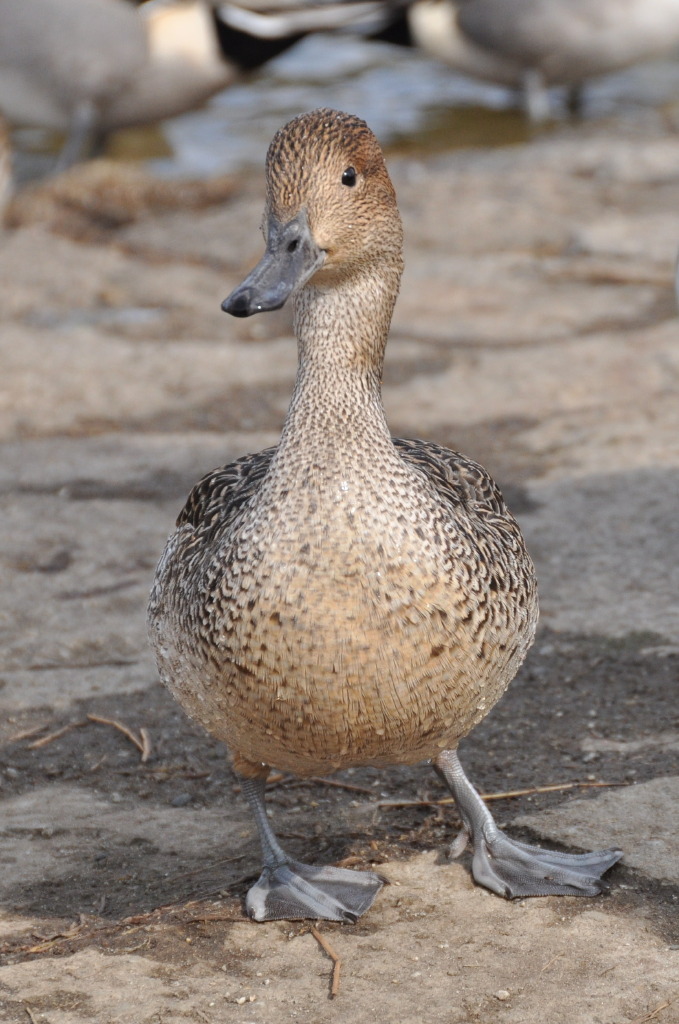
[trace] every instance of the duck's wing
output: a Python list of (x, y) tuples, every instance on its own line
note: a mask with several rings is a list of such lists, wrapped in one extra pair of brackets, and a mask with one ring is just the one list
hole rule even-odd
[(402, 458), (422, 471), (440, 494), (451, 505), (468, 509), (472, 507), (477, 511), (514, 522), (500, 490), (488, 472), (479, 464), (458, 452), (449, 449), (430, 441), (394, 438), (394, 444)]
[(278, 40), (291, 37), (299, 37), (313, 32), (334, 31), (346, 31), (361, 34), (373, 34), (393, 18), (393, 9), (405, 6), (409, 0), (232, 0), (217, 4), (215, 10), (220, 21), (234, 31), (262, 40)]
[(276, 448), (272, 447), (240, 458), (205, 475), (194, 487), (176, 521), (177, 528), (188, 524), (196, 529), (205, 528), (218, 524), (222, 528), (230, 522), (246, 502), (256, 493), (268, 471)]

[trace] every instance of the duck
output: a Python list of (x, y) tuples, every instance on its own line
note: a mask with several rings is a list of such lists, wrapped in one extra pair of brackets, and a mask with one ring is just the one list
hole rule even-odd
[(309, 918), (353, 922), (370, 907), (386, 879), (377, 873), (296, 861), (282, 847), (265, 813), (265, 783), (272, 768), (304, 778), (357, 766), (386, 767), (430, 762), (455, 798), (463, 826), (453, 851), (472, 843), (474, 880), (506, 898), (553, 894), (594, 895), (602, 890), (602, 874), (622, 856), (617, 848), (583, 854), (549, 851), (515, 841), (500, 830), (460, 764), (457, 745), (493, 707), (521, 665), (535, 634), (538, 611), (535, 571), (515, 519), (490, 475), (470, 458), (427, 440), (391, 438), (381, 398), (382, 361), (403, 267), (403, 231), (395, 194), (378, 141), (363, 119), (326, 108), (298, 115), (275, 134), (266, 158), (265, 252), (258, 264), (221, 304), (225, 312), (241, 318), (281, 308), (291, 298), (299, 354), (296, 381), (279, 443), (208, 473), (191, 491), (160, 559), (148, 607), (149, 635), (161, 679), (189, 715), (227, 745), (233, 768), (256, 824), (262, 849), (262, 874), (246, 895), (246, 911), (256, 921)]
[(11, 149), (8, 126), (0, 115), (0, 230), (4, 224), (5, 212), (11, 197), (13, 184), (12, 177), (11, 154)]
[(608, 74), (648, 60), (667, 55), (679, 45), (679, 0), (504, 0), (418, 0), (397, 11), (390, 25), (380, 29), (376, 37), (405, 45), (417, 46), (465, 75), (517, 89), (527, 116), (534, 122), (544, 121), (551, 115), (550, 86), (566, 86), (570, 111), (577, 112), (582, 108), (584, 84), (592, 77)]
[[(312, 31), (361, 23), (379, 14), (386, 19), (386, 8), (375, 0), (315, 4), (312, 0), (292, 0), (270, 12), (247, 9), (247, 1), (218, 5), (206, 0), (149, 0), (137, 7), (124, 0), (0, 0), (0, 111), (12, 125), (47, 128), (67, 135), (55, 168), (58, 172), (98, 152), (107, 133), (164, 119), (189, 111), (237, 80), (244, 72), (253, 71)], [(369, 24), (381, 24), (379, 17)]]

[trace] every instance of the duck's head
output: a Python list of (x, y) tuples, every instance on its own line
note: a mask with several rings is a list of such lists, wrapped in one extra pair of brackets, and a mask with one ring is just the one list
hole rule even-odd
[(263, 229), (266, 241), (266, 252), (254, 270), (221, 304), (224, 311), (240, 317), (281, 308), (291, 294), (312, 280), (315, 287), (333, 287), (347, 279), (371, 272), (401, 276), (402, 229), (394, 192), (378, 142), (364, 121), (353, 115), (327, 109), (320, 109), (298, 116), (277, 132), (269, 148), (266, 164), (267, 188)]

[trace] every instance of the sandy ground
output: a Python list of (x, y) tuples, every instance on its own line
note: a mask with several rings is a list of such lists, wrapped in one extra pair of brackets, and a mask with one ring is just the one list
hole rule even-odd
[[(311, 1024), (630, 1024), (679, 1022), (679, 879), (677, 667), (679, 656), (679, 335), (671, 278), (679, 234), (679, 139), (650, 111), (632, 120), (567, 127), (520, 146), (491, 151), (389, 158), (406, 226), (407, 264), (385, 370), (385, 401), (394, 433), (432, 438), (479, 458), (497, 477), (524, 528), (541, 579), (542, 623), (536, 646), (508, 695), (465, 744), (462, 754), (471, 775), (485, 793), (584, 782), (582, 787), (501, 799), (491, 806), (511, 834), (575, 849), (618, 843), (627, 853), (604, 898), (504, 901), (472, 885), (467, 862), (445, 858), (458, 824), (431, 770), (357, 771), (303, 786), (283, 778), (270, 790), (273, 819), (291, 853), (351, 865), (377, 864), (391, 882), (358, 926), (320, 926), (343, 963), (339, 995), (330, 1000), (331, 964), (305, 923), (254, 925), (243, 916), (241, 899), (259, 863), (256, 838), (219, 746), (190, 724), (158, 685), (145, 639), (144, 610), (155, 562), (187, 490), (205, 470), (276, 440), (290, 392), (296, 355), (287, 312), (242, 322), (224, 317), (218, 305), (261, 250), (262, 178), (160, 196), (124, 170), (92, 169), (17, 206), (1, 240), (0, 539), (2, 666), (0, 738), (0, 1021), (48, 1024), (261, 1024), (294, 1020)], [(148, 760), (120, 729), (87, 716), (115, 720), (152, 745)]]

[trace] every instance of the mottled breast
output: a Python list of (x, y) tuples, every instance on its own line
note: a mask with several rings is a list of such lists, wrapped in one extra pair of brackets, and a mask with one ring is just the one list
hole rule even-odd
[(321, 470), (307, 486), (293, 487), (270, 472), (275, 449), (247, 457), (209, 475), (192, 491), (161, 561), (150, 609), (151, 629), (164, 680), (189, 712), (227, 743), (242, 770), (263, 763), (305, 775), (355, 764), (414, 763), (455, 745), (487, 712), (513, 677), (533, 637), (537, 612), (533, 569), (517, 526), (493, 481), (478, 464), (429, 442), (397, 440), (387, 487), (382, 472)]

